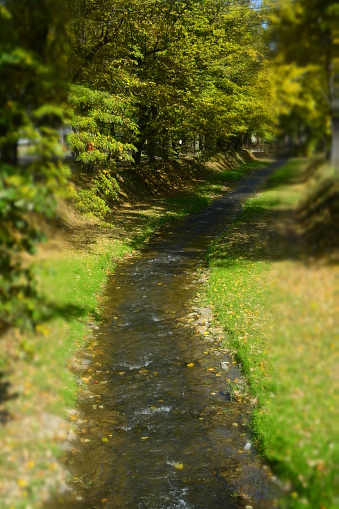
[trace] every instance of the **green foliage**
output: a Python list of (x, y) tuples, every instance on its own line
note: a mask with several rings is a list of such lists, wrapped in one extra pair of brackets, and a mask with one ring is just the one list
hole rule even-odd
[[(61, 103), (65, 92), (55, 60), (59, 58), (60, 54), (57, 37), (60, 26), (55, 7), (51, 1), (25, 3), (20, 0), (9, 0), (2, 3), (0, 14), (0, 171), (0, 295), (0, 330), (12, 325), (25, 326), (35, 320), (35, 290), (33, 273), (24, 257), (24, 253), (33, 253), (37, 242), (41, 241), (43, 237), (38, 224), (44, 219), (52, 216), (55, 206), (54, 193), (65, 177), (65, 173), (62, 167), (57, 161), (61, 154), (58, 133), (56, 129), (61, 123), (62, 113)], [(19, 138), (28, 138), (31, 143), (31, 155), (32, 163), (18, 165), (17, 148)]]
[(90, 189), (83, 189), (77, 194), (75, 202), (79, 210), (85, 213), (88, 213), (103, 219), (106, 214), (110, 212), (108, 204), (113, 202), (117, 197), (119, 189), (119, 186), (115, 178), (110, 174), (108, 170), (103, 170), (96, 172), (96, 176), (92, 179)]
[(280, 125), (281, 138), (289, 138), (290, 145), (295, 148), (296, 154), (308, 156), (316, 149), (329, 149), (331, 134), (331, 122), (333, 102), (333, 91), (331, 85), (333, 70), (332, 65), (333, 55), (331, 9), (333, 2), (329, 0), (324, 1), (314, 0), (311, 7), (307, 0), (280, 0), (271, 4), (272, 23), (271, 38), (276, 52), (278, 87), (278, 96), (281, 104)]
[[(144, 2), (134, 0), (127, 5), (111, 0), (102, 3), (79, 0), (69, 5), (73, 15), (68, 25), (71, 57), (67, 70), (73, 82), (96, 91), (104, 90), (115, 97), (129, 101), (131, 117), (137, 126), (131, 139), (137, 148), (135, 159), (139, 163), (141, 151), (145, 150), (151, 159), (157, 154), (166, 158), (175, 156), (180, 150), (179, 139), (186, 151), (194, 137), (199, 137), (200, 150), (217, 151), (229, 144), (229, 148), (234, 148), (234, 142), (241, 146), (244, 138), (254, 133), (272, 132), (276, 113), (272, 72), (266, 58), (261, 13), (246, 2), (234, 0), (225, 3), (218, 0), (193, 2), (177, 0), (166, 3)], [(87, 137), (84, 142), (92, 142)]]
[[(68, 107), (66, 113), (68, 122), (72, 127), (72, 132), (69, 137), (70, 147), (83, 167), (100, 167), (110, 164), (114, 164), (115, 159), (132, 160), (129, 152), (135, 147), (129, 143), (122, 142), (136, 130), (135, 124), (130, 120), (131, 112), (127, 101), (122, 98), (109, 93), (91, 89), (86, 87), (72, 85), (70, 92)], [(119, 136), (121, 141), (116, 140)]]
[(113, 172), (116, 160), (132, 160), (131, 151), (136, 148), (125, 140), (130, 139), (137, 130), (135, 124), (131, 119), (132, 113), (131, 108), (127, 100), (109, 93), (91, 89), (85, 86), (73, 85), (70, 89), (69, 99), (65, 111), (65, 118), (73, 130), (68, 138), (70, 148), (79, 164), (82, 171), (89, 172), (92, 176), (90, 188), (83, 189), (76, 195), (71, 197), (80, 211), (102, 218), (110, 212), (110, 206), (116, 197), (119, 187)]

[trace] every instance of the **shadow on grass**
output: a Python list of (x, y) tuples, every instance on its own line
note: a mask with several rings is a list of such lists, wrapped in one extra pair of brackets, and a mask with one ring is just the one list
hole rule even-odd
[(76, 320), (82, 322), (87, 323), (89, 315), (95, 320), (99, 319), (99, 315), (98, 311), (94, 308), (79, 305), (69, 302), (62, 305), (58, 305), (51, 301), (41, 299), (39, 303), (40, 307), (38, 321), (42, 323), (46, 323), (58, 317), (62, 318), (68, 322), (72, 320)]
[[(336, 227), (338, 216), (338, 208), (336, 198), (334, 181), (326, 181), (307, 200), (303, 201), (297, 209), (288, 208), (278, 209), (281, 204), (279, 200), (271, 197), (266, 202), (264, 197), (259, 201), (255, 200), (248, 205), (224, 236), (218, 239), (211, 247), (208, 254), (210, 260), (216, 259), (215, 264), (222, 266), (235, 264), (240, 259), (251, 261), (271, 261), (290, 260), (306, 262), (311, 259), (321, 259), (326, 262), (333, 263), (336, 244)], [(318, 167), (312, 164), (299, 178), (293, 173), (291, 181), (307, 183)], [(273, 179), (273, 187), (277, 184)], [(292, 165), (293, 172), (294, 172), (296, 167)], [(269, 190), (273, 189), (270, 184)]]
[(319, 167), (324, 161), (323, 158), (319, 157), (314, 159), (311, 164), (310, 164), (308, 159), (305, 159), (305, 170), (301, 174), (298, 170), (300, 166), (300, 158), (294, 159), (289, 160), (287, 164), (284, 166), (283, 171), (277, 172), (270, 180), (270, 189), (273, 189), (281, 185), (292, 184), (302, 184), (307, 182), (315, 173)]
[[(119, 167), (115, 176), (119, 180), (122, 192), (117, 203), (113, 205), (113, 211), (106, 219), (106, 226), (97, 224), (79, 225), (75, 224), (67, 225), (60, 223), (70, 237), (72, 246), (77, 249), (91, 250), (99, 235), (104, 234), (109, 237), (111, 233), (115, 239), (123, 240), (133, 248), (138, 248), (154, 228), (200, 210), (207, 206), (210, 201), (206, 195), (213, 192), (215, 187), (226, 186), (232, 186), (248, 172), (260, 169), (271, 163), (263, 161), (252, 161), (241, 164), (239, 160), (233, 159), (232, 161), (220, 156), (207, 163), (202, 161), (186, 159), (167, 161), (158, 161), (153, 165), (146, 164), (139, 167)], [(74, 183), (81, 188), (90, 185), (90, 176), (75, 172), (73, 176)], [(162, 220), (157, 217), (158, 209), (166, 209), (168, 213)], [(139, 235), (139, 231), (146, 229), (145, 234)]]
[(12, 417), (8, 410), (3, 405), (10, 400), (16, 399), (18, 397), (18, 393), (11, 393), (11, 385), (8, 380), (4, 379), (5, 375), (4, 371), (0, 371), (0, 426), (6, 425), (10, 421)]

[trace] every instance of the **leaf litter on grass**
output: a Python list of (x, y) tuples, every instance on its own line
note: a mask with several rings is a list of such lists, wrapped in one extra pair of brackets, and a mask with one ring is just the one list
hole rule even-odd
[[(0, 432), (0, 446), (3, 454), (0, 464), (0, 506), (16, 508), (40, 507), (54, 489), (64, 485), (65, 475), (58, 462), (58, 458), (62, 451), (61, 444), (73, 436), (73, 428), (79, 420), (76, 414), (70, 413), (70, 419), (66, 419), (66, 407), (72, 408), (81, 386), (77, 385), (74, 370), (79, 370), (80, 366), (74, 354), (78, 348), (84, 348), (91, 336), (89, 325), (99, 319), (103, 285), (114, 268), (114, 260), (132, 252), (144, 242), (157, 227), (172, 220), (177, 219), (206, 205), (209, 199), (223, 188), (231, 163), (226, 163), (221, 160), (216, 163), (219, 167), (206, 171), (200, 168), (194, 175), (204, 174), (199, 191), (193, 193), (192, 172), (173, 171), (173, 179), (180, 179), (180, 186), (168, 181), (165, 188), (170, 192), (177, 188), (171, 195), (172, 200), (163, 197), (163, 181), (153, 193), (154, 181), (147, 193), (139, 184), (131, 183), (131, 194), (126, 187), (124, 201), (131, 199), (132, 206), (116, 208), (111, 218), (113, 225), (102, 224), (93, 217), (82, 216), (74, 211), (70, 205), (61, 201), (59, 211), (63, 226), (54, 225), (50, 233), (54, 237), (34, 256), (39, 266), (41, 286), (45, 301), (53, 311), (47, 316), (43, 315), (35, 334), (19, 335), (13, 339), (9, 336), (2, 340), (1, 370), (10, 381), (8, 396), (1, 409), (1, 419), (6, 425)], [(234, 182), (246, 172), (266, 163), (255, 162), (230, 172), (230, 181)], [(179, 187), (182, 191), (181, 200), (177, 192)], [(214, 179), (213, 185), (208, 186), (209, 179)]]
[[(286, 499), (281, 501), (282, 507), (319, 509), (331, 506), (333, 479), (333, 408), (334, 347), (333, 302), (335, 269), (332, 264), (331, 235), (323, 235), (332, 231), (331, 214), (328, 209), (331, 205), (331, 185), (327, 184), (328, 194), (321, 192), (332, 173), (326, 165), (305, 160), (296, 160), (277, 171), (271, 180), (274, 190), (269, 188), (244, 204), (244, 212), (226, 234), (213, 245), (209, 254), (210, 276), (204, 299), (215, 307), (217, 316), (226, 333), (226, 345), (234, 351), (247, 377), (255, 406), (252, 418), (252, 429), (262, 451), (274, 466), (287, 493)], [(318, 203), (316, 213), (312, 213), (314, 199)], [(323, 227), (314, 229), (321, 221)]]

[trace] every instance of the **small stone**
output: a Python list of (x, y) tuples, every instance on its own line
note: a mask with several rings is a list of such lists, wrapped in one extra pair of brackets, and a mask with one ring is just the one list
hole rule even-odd
[(228, 371), (229, 367), (229, 362), (225, 361), (226, 362), (221, 362), (221, 367), (223, 370)]
[(248, 441), (244, 447), (244, 450), (249, 451), (251, 448), (251, 443), (249, 442)]

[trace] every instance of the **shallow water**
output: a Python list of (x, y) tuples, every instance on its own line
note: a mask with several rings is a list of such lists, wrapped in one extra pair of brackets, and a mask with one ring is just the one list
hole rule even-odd
[[(269, 471), (257, 456), (253, 447), (247, 452), (244, 447), (251, 439), (248, 428), (249, 404), (232, 401), (226, 377), (233, 379), (240, 376), (239, 370), (221, 348), (218, 337), (205, 341), (186, 320), (192, 308), (191, 300), (199, 289), (197, 266), (203, 262), (204, 254), (211, 240), (232, 222), (242, 203), (273, 169), (270, 168), (256, 172), (245, 178), (235, 191), (216, 201), (206, 210), (157, 235), (138, 257), (120, 261), (108, 284), (105, 321), (95, 333), (97, 344), (83, 360), (83, 376), (91, 369), (92, 378), (80, 396), (78, 407), (80, 413), (79, 434), (67, 459), (68, 467), (75, 481), (71, 492), (60, 498), (57, 507), (130, 509), (201, 508), (207, 509), (244, 507), (263, 508), (274, 507), (277, 491), (270, 479)], [(219, 365), (226, 360), (231, 366), (227, 374)], [(215, 366), (216, 372), (207, 370)]]

